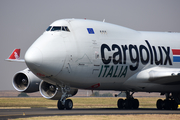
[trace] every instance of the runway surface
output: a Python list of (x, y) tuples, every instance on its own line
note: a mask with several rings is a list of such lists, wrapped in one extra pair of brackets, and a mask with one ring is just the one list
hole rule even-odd
[(71, 115), (117, 115), (134, 114), (180, 114), (180, 109), (176, 110), (160, 110), (148, 108), (140, 108), (136, 110), (120, 110), (116, 108), (82, 108), (84, 109), (78, 108), (70, 110), (59, 110), (56, 108), (30, 108), (28, 109), (0, 109), (0, 119), (15, 118), (31, 117), (40, 116), (54, 116)]

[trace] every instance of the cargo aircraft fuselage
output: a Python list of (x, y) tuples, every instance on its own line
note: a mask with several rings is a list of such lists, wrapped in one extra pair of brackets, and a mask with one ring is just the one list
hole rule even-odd
[[(76, 94), (78, 89), (101, 90), (109, 90), (126, 91), (127, 96), (126, 100), (118, 99), (118, 108), (138, 108), (139, 104), (138, 100), (133, 98), (132, 93), (130, 96), (130, 92), (136, 92), (140, 91), (145, 92), (159, 92), (166, 95), (166, 100), (157, 100), (157, 109), (177, 109), (177, 106), (180, 102), (180, 45), (179, 41), (180, 39), (180, 33), (164, 32), (156, 32), (138, 31), (117, 25), (104, 22), (90, 20), (76, 19), (61, 19), (63, 20), (58, 20), (52, 23), (42, 35), (30, 46), (25, 55), (25, 61), (28, 67), (28, 70), (23, 71), (15, 75), (13, 84), (15, 88), (20, 91), (28, 91), (28, 86), (31, 86), (26, 82), (21, 82), (27, 80), (28, 82), (28, 71), (32, 72), (35, 78), (31, 81), (38, 86), (43, 97), (50, 99), (58, 99), (58, 109), (72, 109), (72, 101), (67, 98)], [(19, 83), (24, 87), (17, 87)], [(33, 92), (33, 88), (29, 91), (29, 92)], [(40, 86), (36, 84), (40, 82)]]

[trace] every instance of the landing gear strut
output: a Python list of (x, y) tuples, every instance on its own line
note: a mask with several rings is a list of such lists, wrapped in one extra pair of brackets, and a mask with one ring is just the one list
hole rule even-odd
[(139, 107), (139, 103), (138, 99), (134, 99), (133, 97), (134, 91), (131, 95), (129, 91), (126, 91), (126, 99), (125, 100), (121, 99), (118, 100), (117, 105), (119, 109), (138, 109)]
[(156, 105), (157, 109), (161, 110), (162, 109), (169, 110), (173, 109), (171, 110), (177, 110), (178, 106), (178, 103), (173, 99), (172, 95), (169, 94), (171, 93), (166, 93), (165, 96), (166, 94), (166, 99), (165, 100), (159, 99), (157, 101)]
[(61, 88), (62, 94), (61, 99), (58, 100), (57, 106), (59, 110), (64, 110), (66, 107), (66, 110), (71, 110), (73, 107), (73, 101), (70, 99), (65, 99), (72, 96), (71, 95), (66, 93), (68, 93), (69, 90), (70, 92), (70, 87), (66, 86), (61, 86)]

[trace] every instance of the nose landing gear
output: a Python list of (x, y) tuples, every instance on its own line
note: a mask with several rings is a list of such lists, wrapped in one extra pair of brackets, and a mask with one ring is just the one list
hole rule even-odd
[(64, 110), (66, 107), (66, 110), (71, 110), (73, 107), (73, 101), (70, 99), (65, 99), (71, 96), (72, 95), (68, 94), (68, 91), (70, 91), (70, 88), (66, 86), (62, 86), (61, 88), (62, 94), (61, 99), (58, 100), (57, 106), (59, 110)]
[(58, 100), (57, 106), (59, 110), (64, 110), (66, 107), (66, 110), (71, 110), (73, 107), (73, 101), (71, 99), (67, 99), (67, 101), (66, 99), (63, 105), (63, 102), (60, 100)]

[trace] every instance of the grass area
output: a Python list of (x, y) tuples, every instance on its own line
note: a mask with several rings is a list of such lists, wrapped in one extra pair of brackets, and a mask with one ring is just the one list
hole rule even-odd
[[(41, 107), (55, 107), (56, 109), (57, 104), (57, 100), (48, 100), (44, 98), (34, 98), (28, 97), (26, 98), (0, 98), (0, 107), (33, 107), (31, 108), (36, 107), (34, 108)], [(73, 100), (74, 107), (72, 108), (117, 108), (117, 100), (120, 98), (112, 97), (74, 97), (70, 98)], [(158, 98), (150, 97), (148, 98), (138, 98), (140, 104), (139, 108), (156, 108), (156, 102)]]
[[(111, 119), (126, 120), (145, 120), (143, 119), (150, 120), (154, 119), (157, 120), (168, 120), (166, 119), (176, 120), (180, 118), (180, 115), (178, 114), (155, 114), (151, 114), (135, 115), (131, 114), (129, 115), (89, 115), (65, 116), (59, 116), (39, 117), (35, 117), (25, 118), (27, 120), (60, 120), (58, 119), (65, 120), (77, 120), (81, 119), (86, 120), (107, 120)], [(1, 109), (3, 107), (55, 107), (56, 109), (57, 101), (58, 100), (48, 100), (44, 98), (32, 98), (26, 97), (28, 98), (0, 98), (0, 105)], [(110, 97), (72, 97), (71, 99), (73, 100), (74, 106), (73, 108), (117, 108), (117, 100), (120, 98)], [(149, 97), (147, 98), (138, 98), (138, 99), (140, 103), (140, 108), (156, 108), (156, 102), (158, 98), (153, 97)], [(24, 118), (17, 118), (16, 120), (24, 120)]]
[[(144, 114), (142, 115), (84, 115), (78, 116), (80, 115), (74, 116), (60, 116), (44, 117), (34, 117), (26, 118), (26, 120), (60, 120), (58, 119), (63, 120), (80, 120), (78, 119), (87, 120), (145, 120), (143, 119), (150, 120), (178, 120), (180, 117), (179, 113), (178, 115), (174, 114), (173, 115), (155, 114), (150, 115), (148, 114)], [(19, 119), (15, 119), (18, 120), (24, 120), (24, 118), (17, 118)]]

